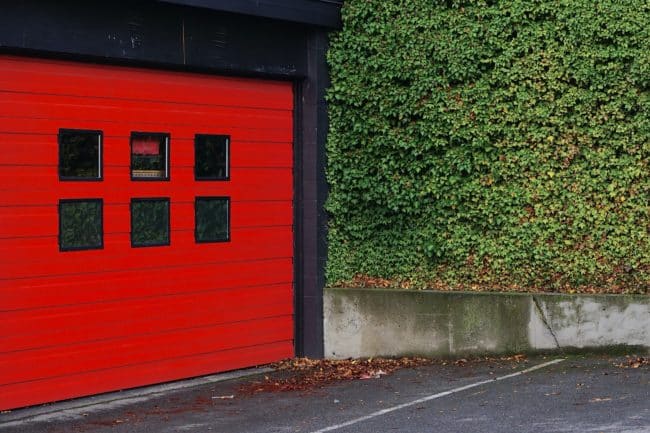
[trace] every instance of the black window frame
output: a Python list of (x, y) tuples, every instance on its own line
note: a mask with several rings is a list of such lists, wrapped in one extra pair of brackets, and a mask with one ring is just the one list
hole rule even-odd
[[(130, 240), (132, 248), (141, 248), (161, 246), (171, 246), (171, 202), (170, 197), (134, 197), (130, 199), (129, 209), (130, 211)], [(149, 243), (135, 244), (133, 237), (133, 206), (134, 202), (148, 202), (146, 201), (155, 202), (167, 202), (167, 243), (154, 243), (156, 242)]]
[[(131, 181), (170, 181), (171, 175), (170, 146), (171, 148), (171, 134), (164, 132), (154, 132), (132, 131), (131, 130), (129, 138), (129, 151), (130, 155), (129, 172)], [(164, 138), (166, 143), (165, 150), (165, 171), (166, 177), (153, 177), (145, 176), (141, 177), (133, 175), (133, 139), (138, 136), (151, 136)]]
[[(194, 233), (195, 243), (199, 244), (208, 243), (222, 243), (231, 241), (231, 234), (232, 230), (231, 223), (231, 196), (196, 196), (194, 203)], [(198, 202), (201, 200), (226, 200), (227, 204), (227, 234), (226, 238), (222, 239), (215, 239), (199, 240), (198, 235)]]
[[(103, 165), (104, 155), (104, 136), (102, 130), (96, 130), (72, 128), (59, 128), (57, 135), (58, 151), (58, 177), (60, 181), (85, 182), (94, 182), (103, 181), (104, 171)], [(67, 133), (77, 133), (96, 134), (99, 136), (98, 157), (98, 169), (99, 177), (94, 177), (63, 176), (61, 175), (63, 166), (62, 161), (62, 149), (63, 151), (62, 135)]]
[[(194, 139), (194, 177), (195, 181), (230, 181), (230, 167), (231, 155), (230, 151), (231, 137), (230, 135), (222, 134), (208, 134), (203, 133), (199, 134), (195, 134)], [(197, 166), (198, 157), (197, 153), (198, 153), (197, 145), (198, 139), (204, 137), (218, 137), (226, 139), (226, 177), (199, 176), (197, 170), (198, 172), (198, 164)]]
[[(58, 227), (58, 244), (60, 252), (80, 251), (93, 250), (99, 250), (104, 248), (104, 221), (103, 217), (104, 213), (104, 202), (102, 198), (77, 198), (73, 199), (59, 199), (57, 210), (59, 222)], [(66, 203), (78, 203), (81, 202), (97, 202), (100, 206), (99, 220), (100, 228), (100, 241), (99, 245), (64, 247), (62, 244), (62, 237), (63, 227), (61, 213), (62, 205)]]

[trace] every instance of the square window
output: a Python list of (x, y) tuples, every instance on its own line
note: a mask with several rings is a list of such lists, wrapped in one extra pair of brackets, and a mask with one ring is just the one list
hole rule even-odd
[(197, 243), (210, 242), (221, 242), (230, 240), (230, 199), (227, 197), (197, 197), (195, 200), (195, 239)]
[(131, 132), (131, 176), (132, 180), (169, 180), (169, 147), (170, 135), (165, 133), (153, 133)]
[(133, 247), (146, 246), (158, 246), (170, 244), (170, 203), (169, 198), (141, 198), (141, 199), (131, 199), (131, 244)]
[(103, 201), (100, 199), (71, 199), (71, 200), (59, 200), (59, 246), (61, 251), (92, 249), (99, 249), (103, 248), (103, 221), (102, 217), (103, 209)]
[(195, 137), (195, 180), (229, 180), (229, 136), (221, 135), (213, 135), (197, 134)]
[(60, 129), (58, 134), (59, 150), (59, 178), (62, 180), (101, 180), (102, 176), (102, 132), (98, 131), (65, 129)]

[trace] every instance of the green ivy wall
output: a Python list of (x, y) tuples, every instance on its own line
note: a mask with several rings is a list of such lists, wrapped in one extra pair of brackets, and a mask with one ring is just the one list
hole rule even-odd
[(328, 56), (333, 84), (329, 90), (330, 130), (328, 142), (329, 230), (328, 285), (347, 284), (357, 275), (380, 277), (398, 283), (439, 288), (572, 291), (648, 292), (650, 277), (650, 169), (650, 3), (646, 0), (512, 0), (504, 1), (346, 0), (343, 10), (343, 30), (333, 35)]

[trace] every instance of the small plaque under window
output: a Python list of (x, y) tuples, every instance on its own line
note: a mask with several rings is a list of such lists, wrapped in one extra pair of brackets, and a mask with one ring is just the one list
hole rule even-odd
[(102, 176), (102, 166), (101, 162), (102, 154), (102, 135), (101, 131), (78, 130), (68, 129), (60, 129), (58, 134), (59, 148), (59, 176), (61, 180), (100, 180)]
[(103, 247), (103, 222), (102, 217), (103, 201), (100, 199), (71, 199), (71, 200), (59, 200), (59, 242), (60, 250), (64, 251), (71, 250), (98, 249)]
[(131, 240), (132, 246), (157, 246), (170, 244), (170, 203), (168, 198), (143, 198), (143, 199), (131, 199)]
[(131, 175), (132, 179), (145, 180), (167, 180), (169, 177), (169, 134), (163, 133), (151, 133), (133, 132), (131, 135)]
[(195, 178), (198, 180), (227, 180), (229, 177), (229, 136), (221, 135), (211, 135), (197, 134), (195, 137)]
[(195, 236), (196, 242), (221, 242), (230, 240), (230, 199), (227, 197), (197, 197), (195, 200)]

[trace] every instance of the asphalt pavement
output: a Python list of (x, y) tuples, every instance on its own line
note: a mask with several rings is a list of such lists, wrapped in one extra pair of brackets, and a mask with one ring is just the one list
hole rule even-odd
[[(633, 368), (625, 357), (592, 356), (554, 356), (531, 358), (523, 362), (497, 361), (437, 364), (400, 370), (390, 375), (374, 379), (349, 381), (306, 391), (268, 392), (253, 394), (240, 392), (241, 386), (260, 379), (259, 375), (211, 383), (202, 383), (185, 388), (141, 395), (120, 400), (119, 395), (106, 403), (94, 403), (90, 400), (81, 399), (63, 406), (51, 405), (39, 415), (32, 409), (14, 411), (0, 415), (0, 433), (60, 433), (79, 432), (102, 433), (233, 432), (377, 433), (384, 432), (518, 432), (650, 432), (650, 365)], [(272, 376), (286, 373), (259, 373)]]

